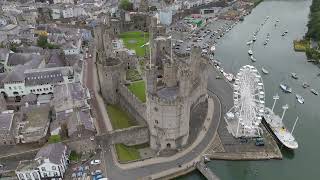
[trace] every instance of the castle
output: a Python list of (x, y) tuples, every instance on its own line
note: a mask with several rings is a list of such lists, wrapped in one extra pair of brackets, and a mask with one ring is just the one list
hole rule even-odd
[[(189, 128), (190, 115), (192, 108), (201, 102), (205, 101), (207, 97), (208, 64), (207, 60), (201, 57), (201, 49), (198, 47), (193, 47), (191, 54), (177, 54), (172, 51), (172, 40), (166, 33), (166, 28), (158, 23), (157, 18), (151, 16), (146, 13), (133, 14), (130, 21), (123, 20), (124, 15), (120, 15), (119, 19), (111, 18), (108, 14), (101, 18), (101, 22), (94, 30), (96, 42), (96, 54), (99, 79), (102, 96), (107, 103), (112, 104), (123, 104), (124, 108), (136, 118), (140, 118), (148, 125), (150, 137), (150, 147), (155, 150), (160, 151), (168, 149), (181, 149), (187, 144), (189, 135)], [(114, 51), (112, 45), (112, 39), (117, 37), (122, 32), (130, 30), (134, 27), (142, 31), (149, 29), (149, 48), (150, 46), (149, 58), (146, 59), (145, 76), (147, 98), (145, 104), (128, 94), (126, 87), (125, 74), (132, 58), (128, 58), (124, 53), (120, 54)], [(139, 23), (131, 22), (138, 19)], [(130, 27), (129, 24), (134, 24)], [(149, 24), (149, 27), (144, 26)]]

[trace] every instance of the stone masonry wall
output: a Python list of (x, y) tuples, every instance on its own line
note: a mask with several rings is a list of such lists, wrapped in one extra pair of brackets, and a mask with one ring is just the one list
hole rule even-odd
[(119, 85), (119, 90), (120, 98), (119, 102), (120, 106), (124, 109), (131, 115), (135, 118), (135, 120), (139, 122), (139, 124), (146, 124), (146, 104), (141, 102), (133, 93), (129, 91), (129, 89), (124, 85)]
[(133, 126), (133, 127), (122, 129), (115, 130), (110, 133), (111, 137), (111, 143), (114, 144), (122, 143), (129, 146), (141, 144), (146, 143), (149, 141), (149, 131), (147, 126)]

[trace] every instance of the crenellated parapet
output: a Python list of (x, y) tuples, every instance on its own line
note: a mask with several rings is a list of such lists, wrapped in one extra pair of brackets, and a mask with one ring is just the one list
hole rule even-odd
[(182, 101), (182, 98), (178, 97), (174, 99), (165, 99), (160, 97), (156, 95), (154, 95), (148, 94), (149, 101), (152, 101), (152, 103), (156, 103), (157, 105), (164, 106), (175, 106), (179, 105)]

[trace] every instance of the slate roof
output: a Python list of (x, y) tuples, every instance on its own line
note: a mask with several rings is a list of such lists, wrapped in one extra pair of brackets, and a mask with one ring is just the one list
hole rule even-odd
[(10, 130), (12, 126), (12, 122), (14, 114), (12, 113), (1, 113), (0, 116), (0, 130)]
[(16, 66), (20, 64), (21, 65), (25, 64), (30, 61), (34, 59), (41, 59), (41, 56), (36, 54), (24, 53), (12, 53), (10, 54), (9, 55), (9, 56), (7, 64), (9, 66)]
[(53, 52), (50, 57), (48, 63), (49, 66), (50, 64), (50, 67), (61, 67), (66, 65), (65, 61), (62, 55), (58, 52)]
[(23, 82), (24, 80), (24, 72), (27, 67), (22, 65), (19, 65), (17, 66), (10, 72), (8, 74), (3, 80), (4, 83), (17, 82)]
[(37, 161), (35, 160), (22, 160), (24, 161), (20, 161), (16, 169), (16, 171), (20, 172), (21, 170), (21, 172), (24, 171), (31, 171), (36, 169), (39, 165)]
[(18, 52), (25, 53), (41, 53), (43, 52), (43, 48), (35, 46), (27, 46), (25, 47), (18, 47), (17, 50)]
[(51, 162), (57, 164), (61, 164), (61, 159), (63, 154), (66, 147), (64, 144), (60, 143), (56, 143), (52, 144), (48, 144), (48, 145), (41, 148), (38, 152), (35, 158), (35, 159), (42, 158), (49, 159), (50, 161)]
[(46, 84), (58, 83), (63, 81), (63, 75), (61, 71), (59, 70), (51, 70), (47, 71), (34, 72), (26, 73), (25, 76), (26, 77), (25, 82), (26, 86), (33, 86), (37, 85)]
[(95, 128), (93, 124), (92, 118), (90, 112), (90, 110), (88, 109), (83, 109), (79, 111), (79, 114), (80, 122), (83, 126), (84, 124), (85, 129), (93, 131), (95, 130)]
[(2, 81), (6, 78), (7, 74), (8, 73), (0, 73), (0, 88), (4, 88), (4, 81)]
[(4, 48), (0, 48), (0, 60), (6, 60), (7, 54), (8, 56), (10, 51), (8, 49)]

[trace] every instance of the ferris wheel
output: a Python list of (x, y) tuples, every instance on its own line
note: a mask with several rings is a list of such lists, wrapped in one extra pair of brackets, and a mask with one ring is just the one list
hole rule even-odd
[(236, 77), (234, 85), (234, 93), (233, 97), (234, 101), (234, 115), (238, 122), (237, 121), (236, 137), (255, 137), (261, 135), (261, 131), (259, 127), (263, 114), (264, 116), (265, 99), (265, 95), (263, 82), (261, 77), (257, 69), (253, 66), (249, 65), (244, 65), (246, 66), (241, 67)]

